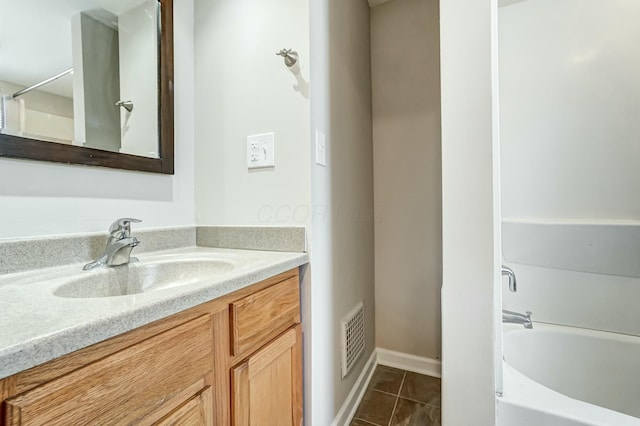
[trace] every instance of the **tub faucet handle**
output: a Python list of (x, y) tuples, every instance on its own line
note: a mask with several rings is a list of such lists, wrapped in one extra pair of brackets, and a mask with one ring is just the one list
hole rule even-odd
[(503, 265), (501, 269), (501, 272), (503, 276), (507, 276), (508, 277), (509, 285), (509, 290), (512, 292), (517, 292), (517, 285), (516, 276), (513, 270), (510, 268)]

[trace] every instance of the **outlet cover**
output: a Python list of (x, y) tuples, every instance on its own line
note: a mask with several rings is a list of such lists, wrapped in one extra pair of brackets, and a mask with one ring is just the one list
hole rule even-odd
[(275, 167), (274, 138), (274, 132), (269, 133), (247, 136), (247, 168), (250, 169), (271, 167)]

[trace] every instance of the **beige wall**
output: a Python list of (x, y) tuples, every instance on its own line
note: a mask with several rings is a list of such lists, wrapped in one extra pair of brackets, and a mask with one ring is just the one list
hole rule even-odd
[(441, 353), (441, 325), (440, 292), (442, 275), (441, 158), (439, 45), (438, 0), (396, 0), (372, 8), (371, 17), (375, 207), (375, 252), (376, 344), (383, 348), (429, 358), (438, 358)]
[[(369, 17), (369, 7), (366, 0), (328, 0), (311, 2), (311, 51), (312, 55), (311, 94), (311, 125), (312, 135), (318, 129), (327, 135), (327, 167), (316, 165), (313, 159), (311, 168), (313, 215), (311, 230), (311, 287), (310, 304), (312, 327), (307, 347), (311, 346), (311, 353), (305, 352), (314, 366), (305, 384), (312, 411), (306, 413), (315, 425), (329, 425), (337, 414), (375, 347), (374, 298), (373, 157), (371, 103), (371, 75)], [(363, 354), (347, 377), (342, 381), (340, 369), (340, 319), (360, 301), (364, 301), (365, 310), (366, 346)]]

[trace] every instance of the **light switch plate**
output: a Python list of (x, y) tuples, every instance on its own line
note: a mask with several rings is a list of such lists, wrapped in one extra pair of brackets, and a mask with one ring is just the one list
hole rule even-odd
[(247, 167), (250, 169), (271, 167), (275, 167), (274, 148), (274, 132), (247, 136)]
[(326, 135), (321, 131), (316, 129), (316, 164), (326, 166)]

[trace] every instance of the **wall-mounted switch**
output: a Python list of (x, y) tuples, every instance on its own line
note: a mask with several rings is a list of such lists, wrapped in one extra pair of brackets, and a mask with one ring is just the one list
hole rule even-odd
[(275, 167), (274, 152), (274, 133), (265, 133), (267, 134), (251, 135), (247, 137), (247, 166), (249, 169), (270, 167)]
[(316, 164), (326, 166), (326, 135), (321, 131), (316, 129)]

